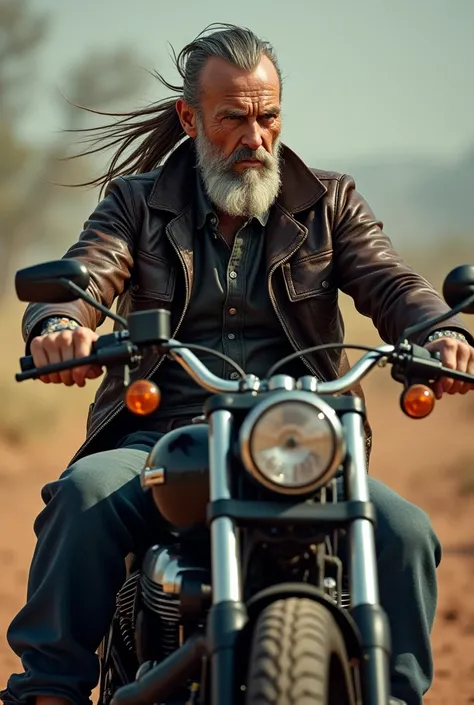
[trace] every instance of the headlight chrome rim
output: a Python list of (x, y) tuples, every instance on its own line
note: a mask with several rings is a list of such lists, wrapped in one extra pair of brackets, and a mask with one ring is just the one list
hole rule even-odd
[[(313, 392), (297, 391), (290, 392), (284, 391), (273, 394), (265, 400), (258, 403), (249, 413), (242, 424), (239, 435), (239, 443), (242, 461), (245, 469), (259, 484), (276, 493), (286, 495), (308, 495), (327, 485), (336, 473), (345, 456), (346, 450), (343, 427), (341, 422), (335, 410), (320, 396), (315, 396)], [(251, 447), (253, 433), (260, 418), (273, 407), (286, 403), (297, 402), (306, 404), (325, 416), (334, 441), (332, 458), (324, 472), (316, 479), (303, 486), (293, 487), (280, 485), (269, 480), (257, 466), (252, 456)]]

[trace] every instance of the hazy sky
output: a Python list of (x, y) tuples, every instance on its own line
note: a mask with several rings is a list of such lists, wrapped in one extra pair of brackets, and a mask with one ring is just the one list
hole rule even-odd
[(271, 41), (276, 48), (286, 80), (284, 94), (284, 139), (291, 147), (313, 158), (319, 155), (327, 167), (327, 159), (352, 159), (360, 157), (423, 155), (456, 156), (474, 144), (474, 0), (254, 0), (132, 0), (34, 0), (32, 7), (51, 14), (51, 29), (40, 58), (39, 77), (25, 133), (32, 139), (48, 139), (53, 131), (60, 127), (53, 88), (67, 89), (64, 79), (65, 72), (83, 54), (94, 48), (130, 45), (145, 57), (147, 68), (158, 68), (174, 79), (166, 47), (169, 40), (178, 50), (210, 22), (232, 22), (248, 26)]

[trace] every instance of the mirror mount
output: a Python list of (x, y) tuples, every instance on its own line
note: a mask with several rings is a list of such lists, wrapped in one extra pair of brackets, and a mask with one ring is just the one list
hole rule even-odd
[(474, 292), (472, 295), (464, 300), (459, 304), (444, 314), (424, 322), (420, 324), (416, 324), (404, 330), (397, 344), (399, 345), (408, 340), (415, 335), (421, 333), (425, 330), (427, 331), (433, 327), (443, 322), (460, 313), (466, 312), (466, 309), (474, 308)]
[(81, 299), (97, 310), (126, 328), (127, 324), (125, 319), (111, 311), (99, 302), (86, 291), (89, 285), (90, 279), (89, 273), (85, 265), (77, 260), (69, 259), (62, 259), (33, 266), (17, 271), (15, 278), (15, 287), (18, 299), (25, 302), (52, 304), (70, 302)]
[(94, 298), (72, 281), (62, 278), (57, 280), (68, 289), (72, 293), (76, 295), (75, 299), (81, 299), (86, 303), (90, 305), (102, 313), (107, 317), (119, 323), (123, 328), (127, 328), (127, 322), (124, 318), (113, 312)]
[(433, 319), (412, 326), (406, 329), (402, 334), (397, 344), (400, 345), (411, 337), (440, 324), (452, 317), (461, 313), (470, 314), (474, 314), (474, 266), (468, 265), (462, 265), (453, 269), (446, 277), (443, 284), (443, 296), (450, 309), (449, 311)]

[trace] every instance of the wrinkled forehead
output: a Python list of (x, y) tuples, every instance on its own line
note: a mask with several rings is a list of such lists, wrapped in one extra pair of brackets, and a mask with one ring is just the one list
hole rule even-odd
[(222, 59), (215, 57), (210, 58), (206, 63), (201, 75), (201, 101), (203, 105), (212, 106), (225, 103), (237, 107), (249, 103), (247, 102), (280, 105), (280, 81), (276, 68), (268, 57), (262, 56), (261, 60), (255, 69), (251, 72), (240, 68)]

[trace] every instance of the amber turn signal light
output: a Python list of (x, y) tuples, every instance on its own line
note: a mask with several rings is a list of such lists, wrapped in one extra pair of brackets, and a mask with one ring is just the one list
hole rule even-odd
[(402, 393), (400, 401), (402, 409), (410, 418), (423, 418), (428, 416), (434, 408), (436, 399), (433, 390), (428, 386), (420, 384), (414, 384), (409, 387)]
[(161, 399), (161, 393), (156, 384), (148, 380), (138, 380), (128, 385), (125, 395), (125, 404), (128, 410), (137, 415), (144, 416), (151, 414), (159, 407)]

